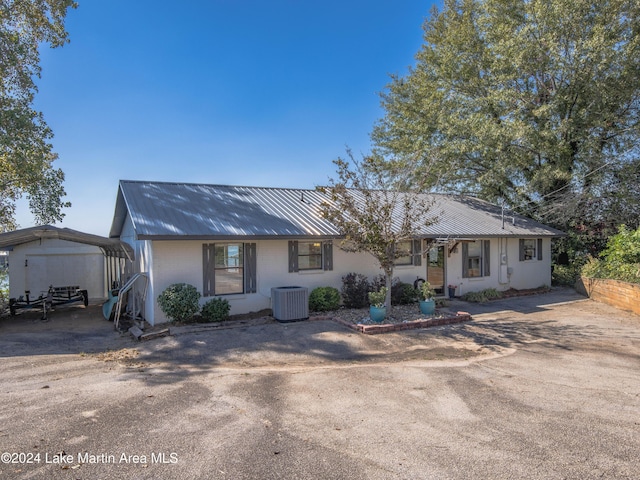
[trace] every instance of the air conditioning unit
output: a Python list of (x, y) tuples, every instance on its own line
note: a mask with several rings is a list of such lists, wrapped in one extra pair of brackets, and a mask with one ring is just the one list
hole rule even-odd
[(271, 293), (273, 316), (278, 322), (289, 322), (303, 320), (309, 318), (308, 307), (308, 291), (307, 287), (289, 286), (283, 287), (272, 287)]

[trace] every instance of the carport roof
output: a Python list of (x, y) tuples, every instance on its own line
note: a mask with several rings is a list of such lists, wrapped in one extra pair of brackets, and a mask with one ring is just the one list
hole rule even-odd
[(0, 250), (10, 250), (15, 246), (39, 240), (43, 238), (48, 239), (58, 239), (96, 246), (100, 248), (107, 255), (122, 257), (133, 258), (133, 251), (130, 246), (116, 239), (112, 239), (82, 232), (66, 228), (60, 228), (49, 225), (43, 225), (17, 230), (0, 234)]
[[(191, 239), (205, 240), (242, 239), (256, 239), (337, 238), (341, 236), (337, 228), (320, 215), (320, 204), (329, 198), (318, 190), (138, 181), (122, 181), (120, 183), (110, 237), (115, 238), (121, 235), (126, 219), (130, 217), (137, 239), (166, 240)], [(564, 236), (562, 232), (523, 216), (512, 214), (504, 215), (500, 207), (472, 197), (455, 195), (424, 194), (434, 201), (433, 212), (439, 215), (437, 222), (423, 229), (418, 235), (423, 238), (455, 240), (494, 237), (549, 237)]]

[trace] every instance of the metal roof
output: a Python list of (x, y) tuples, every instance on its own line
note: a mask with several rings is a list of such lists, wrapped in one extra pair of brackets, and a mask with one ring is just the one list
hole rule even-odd
[[(315, 190), (156, 182), (122, 180), (120, 184), (110, 236), (119, 238), (128, 213), (132, 221), (137, 238), (162, 240), (191, 238), (196, 239), (249, 239), (323, 237), (328, 238), (341, 236), (338, 228), (320, 216), (320, 203), (329, 199), (326, 195)], [(503, 218), (501, 208), (475, 198), (440, 194), (424, 194), (434, 202), (431, 212), (438, 215), (438, 222), (420, 231), (420, 237), (431, 238), (532, 237), (548, 237), (565, 235), (560, 231), (521, 216), (509, 214)]]
[(49, 225), (43, 225), (17, 230), (0, 234), (0, 249), (5, 250), (10, 250), (15, 246), (39, 240), (43, 238), (48, 239), (57, 239), (92, 245), (101, 248), (105, 254), (133, 259), (133, 249), (128, 245), (123, 243), (118, 240), (81, 232), (67, 228), (60, 228)]

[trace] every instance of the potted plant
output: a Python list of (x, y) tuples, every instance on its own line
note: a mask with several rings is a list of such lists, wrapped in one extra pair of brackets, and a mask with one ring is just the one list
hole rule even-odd
[(421, 313), (427, 315), (432, 315), (435, 311), (435, 291), (431, 286), (429, 282), (424, 282), (421, 286), (419, 290), (420, 301), (419, 304)]
[(386, 315), (385, 300), (387, 291), (386, 287), (382, 287), (379, 291), (375, 292), (371, 292), (368, 294), (370, 305), (370, 317), (371, 321), (379, 323), (383, 321)]

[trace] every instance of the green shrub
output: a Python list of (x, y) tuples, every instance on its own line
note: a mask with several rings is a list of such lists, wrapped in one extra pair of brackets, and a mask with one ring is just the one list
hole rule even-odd
[(184, 283), (177, 283), (169, 286), (158, 296), (158, 303), (162, 311), (170, 320), (184, 322), (191, 320), (194, 315), (199, 311), (199, 300), (201, 295), (194, 286)]
[(435, 301), (436, 305), (436, 308), (443, 308), (448, 307), (449, 303), (447, 299), (443, 298), (436, 298)]
[(219, 298), (213, 298), (205, 303), (202, 307), (201, 314), (204, 321), (209, 322), (220, 322), (229, 319), (230, 305), (227, 299)]
[(413, 286), (413, 285), (398, 281), (398, 282), (392, 285), (391, 292), (391, 300), (393, 305), (405, 305), (415, 303), (418, 299), (418, 294), (417, 290)]
[(494, 288), (490, 288), (482, 291), (482, 292), (488, 300), (493, 300), (502, 298), (502, 293), (498, 291)]
[(342, 277), (342, 289), (341, 293), (342, 297), (343, 305), (348, 308), (362, 308), (368, 306), (368, 299), (367, 295), (370, 290), (369, 283), (367, 277), (361, 274), (354, 273), (350, 273)]
[(475, 303), (482, 303), (487, 301), (486, 297), (483, 296), (482, 293), (478, 291), (479, 292), (469, 292), (462, 295), (461, 295), (460, 299), (464, 301)]
[(429, 282), (425, 280), (417, 291), (418, 296), (420, 300), (427, 300), (432, 299), (435, 297), (436, 293)]
[(328, 287), (318, 287), (312, 290), (309, 296), (309, 310), (317, 312), (335, 310), (340, 306), (340, 292), (335, 288), (326, 286)]
[(470, 292), (465, 294), (460, 297), (464, 301), (476, 303), (483, 303), (488, 301), (497, 299), (502, 298), (502, 293), (493, 288), (489, 288), (478, 292)]
[(580, 268), (575, 265), (554, 265), (552, 273), (552, 285), (567, 286), (574, 287), (578, 276), (580, 275)]
[(634, 231), (629, 230), (623, 225), (619, 229), (617, 234), (609, 238), (606, 249), (601, 252), (599, 259), (590, 259), (584, 266), (581, 272), (584, 277), (613, 279), (623, 281), (635, 283), (640, 283), (640, 228)]
[(385, 306), (386, 295), (387, 291), (386, 287), (382, 287), (379, 291), (369, 292), (368, 295), (370, 305), (380, 308)]
[(581, 274), (586, 277), (593, 278), (605, 278), (605, 273), (603, 269), (601, 260), (591, 257), (590, 257), (585, 265), (581, 268)]
[[(399, 278), (393, 277), (391, 285), (391, 301), (392, 305), (410, 304), (416, 302), (419, 294), (412, 285), (401, 282)], [(369, 292), (377, 292), (386, 287), (386, 277), (382, 273), (373, 278), (369, 285)]]

